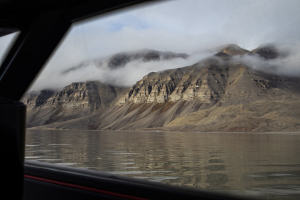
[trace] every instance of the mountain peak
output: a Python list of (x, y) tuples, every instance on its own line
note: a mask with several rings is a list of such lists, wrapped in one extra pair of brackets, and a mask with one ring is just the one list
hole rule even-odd
[(245, 49), (244, 49), (239, 46), (235, 44), (229, 44), (224, 46), (219, 49), (218, 53), (215, 54), (216, 56), (225, 57), (239, 55), (243, 55), (249, 53), (249, 51)]
[(277, 58), (280, 54), (278, 49), (277, 49), (275, 45), (271, 44), (266, 44), (268, 45), (264, 45), (260, 46), (257, 48), (251, 51), (252, 54), (255, 54), (260, 56), (266, 59), (273, 59)]

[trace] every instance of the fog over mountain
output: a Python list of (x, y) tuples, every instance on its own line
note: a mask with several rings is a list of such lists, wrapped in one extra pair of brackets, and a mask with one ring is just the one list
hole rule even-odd
[[(276, 44), (263, 44), (256, 48), (251, 50), (243, 49), (236, 45), (228, 45), (224, 47), (225, 51), (228, 50), (232, 60), (242, 63), (246, 65), (255, 70), (263, 71), (269, 73), (277, 75), (281, 75), (295, 77), (300, 77), (300, 46), (288, 46), (281, 44), (282, 45)], [(222, 56), (219, 51), (219, 56)]]
[(234, 58), (245, 63), (255, 69), (264, 71), (280, 75), (295, 76), (300, 76), (300, 46), (296, 45), (291, 46), (279, 45), (272, 45), (270, 44), (265, 46), (273, 50), (277, 55), (274, 59), (267, 59), (263, 57), (250, 55), (238, 56)]
[[(247, 49), (243, 49), (236, 45), (222, 45), (189, 55), (184, 53), (179, 53), (149, 50), (130, 51), (115, 54), (102, 58), (90, 60), (86, 60), (86, 61), (59, 71), (49, 72), (52, 74), (44, 73), (43, 72), (32, 89), (37, 90), (48, 88), (61, 88), (73, 82), (94, 80), (103, 82), (104, 83), (124, 87), (130, 87), (147, 74), (151, 72), (155, 72), (187, 66), (194, 64), (205, 58), (213, 55), (223, 48), (228, 50), (231, 58), (248, 66), (256, 70), (259, 70), (274, 74), (292, 76), (300, 76), (300, 48), (297, 46), (289, 46), (270, 44), (264, 44), (266, 45), (261, 45), (257, 48), (248, 50)], [(155, 52), (154, 57), (146, 57), (153, 54)], [(52, 77), (54, 76), (56, 77), (54, 83)], [(240, 51), (244, 52), (242, 55)]]
[[(182, 53), (165, 52), (150, 50), (143, 50), (139, 51), (118, 53), (102, 59), (90, 60), (68, 68), (56, 75), (57, 79), (56, 79), (55, 87), (62, 87), (72, 82), (77, 81), (98, 80), (104, 83), (120, 86), (130, 87), (131, 86), (145, 75), (151, 72), (161, 71), (166, 69), (182, 67), (192, 64), (209, 55), (209, 52), (201, 54), (189, 55)], [(50, 85), (50, 83), (44, 82), (45, 85)]]

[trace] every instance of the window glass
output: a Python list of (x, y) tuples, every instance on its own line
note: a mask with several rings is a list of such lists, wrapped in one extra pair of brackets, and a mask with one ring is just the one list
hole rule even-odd
[(5, 56), (11, 45), (17, 36), (18, 34), (18, 32), (13, 32), (15, 33), (11, 33), (6, 35), (0, 36), (0, 64), (2, 63), (4, 58), (5, 58)]
[(29, 91), (22, 98), (27, 107), (26, 159), (111, 173), (116, 175), (132, 177), (174, 185), (185, 186), (206, 190), (231, 193), (265, 199), (300, 199), (300, 122), (300, 27), (299, 1), (288, 0), (284, 1), (262, 0), (251, 1), (219, 0), (184, 0), (165, 2), (123, 11), (82, 22), (74, 25)]

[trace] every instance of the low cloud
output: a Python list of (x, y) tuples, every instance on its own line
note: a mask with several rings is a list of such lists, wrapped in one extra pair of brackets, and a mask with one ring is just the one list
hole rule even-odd
[(259, 70), (279, 75), (283, 75), (287, 76), (298, 77), (300, 76), (300, 44), (294, 44), (293, 46), (280, 44), (281, 45), (275, 45), (275, 46), (279, 53), (278, 57), (274, 59), (266, 59), (257, 55), (250, 55), (236, 56), (233, 58), (235, 61), (244, 63), (248, 66), (256, 70)]
[[(102, 65), (98, 65), (95, 61), (86, 62), (83, 67), (73, 70), (67, 73), (62, 73), (62, 70), (51, 70), (50, 68), (42, 73), (31, 89), (32, 90), (39, 90), (47, 88), (53, 88), (51, 89), (61, 88), (73, 82), (81, 82), (90, 80), (94, 80), (113, 85), (125, 87), (130, 87), (147, 74), (151, 72), (164, 71), (162, 70), (177, 68), (187, 66), (195, 63), (202, 59), (212, 54), (209, 52), (199, 52), (189, 56), (189, 57), (185, 59), (181, 58), (176, 58), (169, 60), (151, 61), (145, 62), (141, 60), (137, 60), (129, 62), (124, 66), (116, 69), (112, 69), (107, 66), (107, 63), (102, 63)], [(55, 77), (55, 80), (52, 78)]]
[[(69, 73), (63, 73), (65, 67), (58, 71), (57, 68), (48, 68), (41, 74), (36, 82), (30, 90), (39, 90), (47, 88), (58, 89), (74, 82), (82, 82), (91, 80), (98, 81), (108, 84), (125, 87), (130, 87), (150, 72), (155, 72), (182, 67), (188, 66), (200, 61), (205, 58), (212, 56), (217, 52), (216, 48), (210, 48), (210, 50), (195, 52), (185, 59), (181, 58), (177, 58), (169, 60), (151, 61), (145, 62), (141, 60), (135, 60), (128, 63), (125, 66), (114, 69), (112, 69), (107, 66), (107, 60), (90, 60), (81, 65), (83, 67), (67, 72)], [(252, 68), (258, 70), (279, 75), (292, 76), (300, 76), (300, 45), (295, 44), (294, 46), (280, 44), (275, 46), (279, 53), (279, 57), (274, 59), (266, 59), (258, 55), (253, 54), (251, 55), (236, 56), (232, 57), (232, 61), (243, 63)], [(99, 61), (103, 61), (100, 66)]]

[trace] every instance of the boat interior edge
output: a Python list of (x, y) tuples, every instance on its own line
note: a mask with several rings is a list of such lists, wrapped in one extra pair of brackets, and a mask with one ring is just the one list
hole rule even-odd
[(70, 199), (74, 200), (89, 199), (141, 199), (139, 200), (148, 199), (201, 199), (205, 200), (226, 199), (230, 200), (239, 199), (239, 198), (227, 195), (214, 193), (188, 188), (179, 187), (166, 185), (161, 183), (157, 183), (136, 179), (118, 176), (114, 175), (90, 170), (74, 168), (57, 165), (43, 163), (35, 161), (28, 161), (25, 163), (24, 180), (24, 199), (42, 199), (46, 200), (59, 199)]

